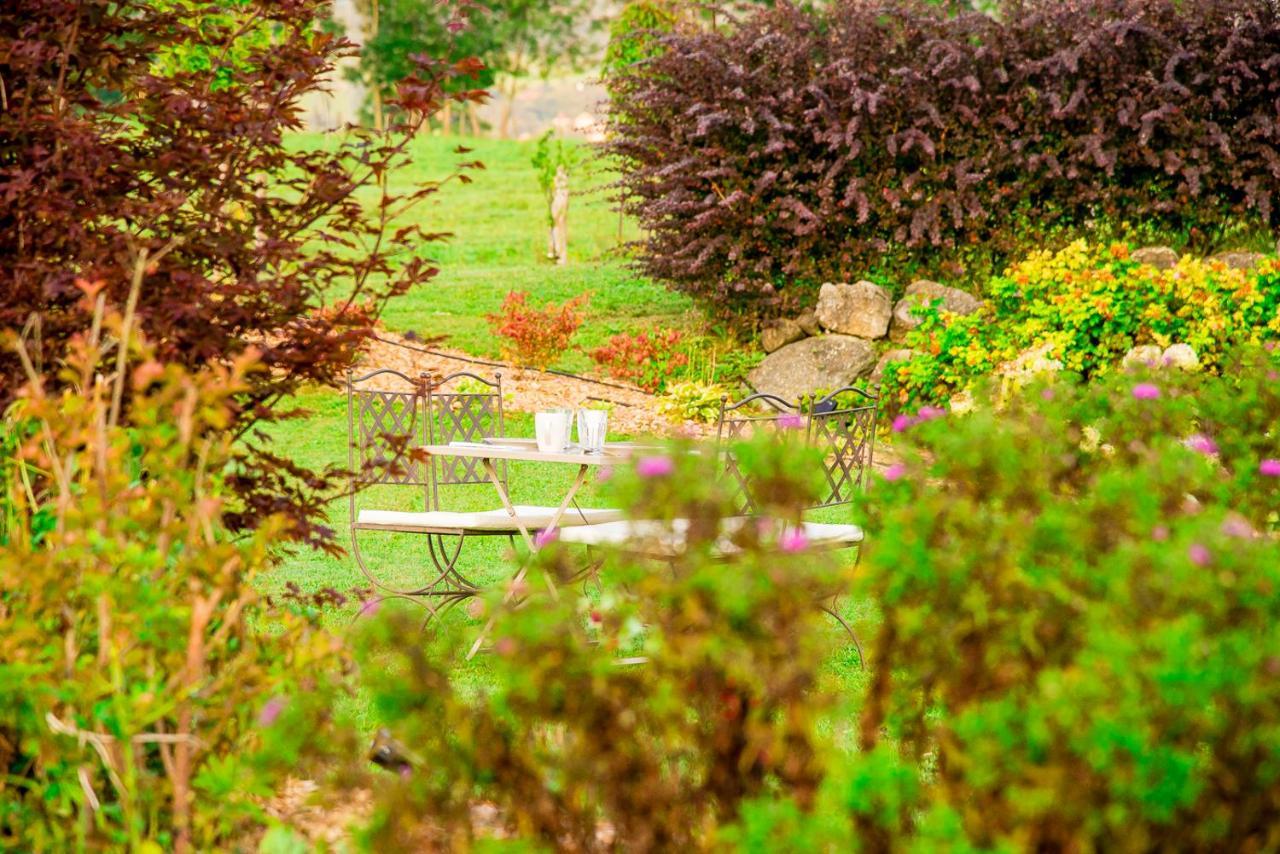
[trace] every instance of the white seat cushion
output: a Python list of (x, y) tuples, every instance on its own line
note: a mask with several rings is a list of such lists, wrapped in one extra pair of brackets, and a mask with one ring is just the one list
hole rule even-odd
[[(442, 530), (514, 532), (520, 530), (515, 520), (504, 508), (474, 512), (439, 511), (417, 512), (374, 510), (361, 510), (357, 517), (356, 528), (364, 530), (385, 530), (411, 533)], [(623, 518), (623, 511), (614, 509), (581, 509), (569, 507), (558, 522), (561, 528), (614, 522)], [(515, 511), (528, 531), (544, 528), (551, 524), (557, 509), (553, 507), (515, 505)]]
[[(564, 530), (559, 537), (562, 542), (596, 546), (633, 546), (647, 552), (678, 553), (684, 547), (684, 537), (688, 528), (688, 520), (678, 519), (668, 523), (654, 520), (616, 521)], [(811, 545), (821, 548), (848, 547), (861, 543), (864, 538), (863, 532), (857, 525), (805, 522), (803, 526), (806, 538)], [(724, 520), (723, 528), (727, 537), (749, 520), (738, 517)], [(724, 552), (731, 548), (726, 540)]]

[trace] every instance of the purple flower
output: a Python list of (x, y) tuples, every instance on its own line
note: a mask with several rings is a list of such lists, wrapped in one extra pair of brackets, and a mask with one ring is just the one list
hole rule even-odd
[(894, 418), (891, 426), (892, 432), (897, 433), (905, 432), (916, 423), (916, 419), (911, 416), (904, 414), (900, 414)]
[(884, 479), (891, 482), (899, 480), (906, 474), (906, 467), (900, 463), (895, 463), (884, 470), (883, 475)]
[(284, 708), (285, 703), (283, 698), (278, 697), (274, 697), (267, 702), (263, 707), (258, 717), (258, 722), (261, 727), (270, 727), (279, 717)]
[(1215, 456), (1219, 451), (1218, 447), (1212, 438), (1203, 434), (1195, 434), (1188, 438), (1185, 443), (1186, 447), (1193, 451), (1206, 456)]
[(1203, 567), (1208, 565), (1211, 559), (1211, 554), (1207, 547), (1199, 543), (1195, 543), (1190, 546), (1188, 550), (1188, 556), (1192, 563), (1197, 566)]
[(663, 456), (640, 457), (636, 467), (637, 472), (641, 477), (650, 478), (667, 477), (675, 471), (675, 465), (671, 458)]
[(807, 536), (802, 528), (796, 528), (785, 531), (779, 539), (779, 546), (782, 551), (786, 553), (793, 554), (803, 551), (808, 547), (809, 543)]
[(1132, 392), (1133, 397), (1138, 400), (1153, 400), (1157, 399), (1161, 396), (1161, 392), (1158, 386), (1150, 383), (1141, 383), (1134, 386)]
[(806, 428), (806, 422), (803, 416), (792, 413), (790, 414), (785, 414), (778, 418), (777, 424), (780, 429), (799, 430)]
[(1264, 459), (1259, 466), (1259, 473), (1264, 476), (1269, 477), (1280, 477), (1280, 459)]
[(538, 531), (534, 537), (534, 544), (536, 548), (540, 549), (544, 548), (554, 542), (558, 539), (558, 530), (555, 528), (545, 528)]

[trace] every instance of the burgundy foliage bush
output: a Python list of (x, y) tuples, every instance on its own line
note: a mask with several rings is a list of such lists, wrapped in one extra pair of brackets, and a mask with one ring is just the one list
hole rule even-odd
[[(92, 308), (76, 281), (91, 283), (106, 305), (127, 306), (161, 360), (193, 367), (230, 363), (253, 347), (266, 368), (248, 376), (248, 389), (234, 399), (237, 448), (231, 483), (241, 500), (227, 518), (233, 527), (247, 527), (277, 511), (291, 515), (297, 536), (319, 544), (328, 540), (316, 523), (336, 473), (300, 469), (252, 427), (290, 414), (278, 405), (307, 383), (334, 383), (351, 364), (386, 301), (437, 273), (421, 248), (439, 237), (396, 219), (439, 185), (427, 182), (393, 195), (380, 177), (404, 159), (409, 134), (340, 133), (321, 146), (290, 144), (285, 134), (301, 127), (299, 98), (325, 86), (325, 76), (353, 46), (321, 32), (330, 6), (321, 0), (251, 0), (234, 4), (159, 4), (137, 0), (10, 0), (0, 7), (0, 337), (22, 333), (52, 389), (71, 336), (87, 328)], [(447, 67), (419, 59), (417, 73), (404, 81), (394, 108), (408, 131), (443, 104), (445, 80), (475, 72), (474, 62)], [(0, 347), (0, 412), (12, 399), (23, 373), (15, 352)], [(467, 90), (449, 97), (472, 100), (482, 96)]]
[(861, 0), (810, 13), (784, 2), (729, 30), (667, 35), (664, 52), (634, 69), (615, 97), (610, 149), (623, 162), (623, 204), (648, 230), (640, 261), (645, 272), (712, 303), (724, 313), (775, 313), (809, 301), (823, 281), (926, 272), (955, 276), (1001, 267), (1012, 253), (1093, 221), (1140, 223), (1150, 231), (1208, 243), (1242, 222), (1254, 228), (1277, 226), (1280, 183), (1280, 11), (1268, 0), (1036, 0), (1007, 4), (998, 19), (977, 13), (950, 14), (921, 0)]

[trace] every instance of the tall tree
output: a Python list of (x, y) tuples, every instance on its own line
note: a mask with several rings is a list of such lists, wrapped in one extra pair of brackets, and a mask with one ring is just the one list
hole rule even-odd
[(502, 136), (509, 135), (512, 103), (519, 81), (533, 74), (547, 75), (562, 69), (578, 68), (595, 48), (600, 21), (594, 14), (594, 0), (473, 0), (447, 6), (435, 0), (360, 0), (367, 20), (376, 10), (377, 26), (367, 37), (360, 54), (363, 77), (374, 93), (391, 90), (411, 69), (413, 56), (474, 56), (483, 60), (487, 70), (481, 84), (500, 88), (503, 100), (497, 131)]
[[(293, 414), (283, 404), (305, 384), (336, 382), (353, 362), (388, 300), (435, 277), (437, 270), (421, 249), (442, 236), (403, 222), (404, 211), (437, 190), (430, 181), (393, 195), (382, 178), (405, 158), (406, 133), (353, 132), (322, 146), (295, 146), (287, 135), (299, 127), (299, 98), (323, 86), (326, 73), (353, 47), (317, 27), (329, 12), (326, 0), (186, 0), (165, 5), (147, 0), (9, 0), (0, 6), (0, 338), (23, 334), (52, 384), (70, 341), (90, 323), (82, 283), (99, 283), (98, 298), (125, 308), (156, 348), (157, 358), (194, 367), (231, 362), (251, 348), (260, 352), (265, 369), (251, 375), (228, 428), (239, 438), (228, 479), (241, 499), (227, 521), (246, 528), (273, 512), (288, 512), (300, 540), (332, 546), (330, 533), (321, 526), (325, 497), (341, 472), (300, 469), (255, 426)], [(448, 66), (419, 56), (393, 95), (402, 121), (418, 121), (439, 109), (450, 81), (477, 71), (473, 61)], [(12, 349), (0, 346), (0, 411), (12, 400), (23, 369)], [(483, 95), (464, 89), (454, 96), (467, 101)]]

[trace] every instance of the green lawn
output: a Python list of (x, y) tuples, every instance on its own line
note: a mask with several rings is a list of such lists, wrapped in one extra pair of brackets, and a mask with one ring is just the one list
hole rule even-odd
[[(527, 290), (536, 306), (548, 300), (561, 302), (585, 292), (592, 295), (575, 349), (565, 353), (557, 367), (580, 371), (591, 364), (584, 352), (615, 333), (631, 329), (690, 325), (692, 306), (688, 299), (633, 273), (619, 251), (620, 242), (636, 238), (636, 228), (629, 222), (620, 223), (605, 189), (612, 176), (593, 159), (578, 167), (571, 177), (573, 195), (568, 219), (570, 263), (560, 267), (546, 260), (546, 204), (530, 161), (536, 143), (505, 140), (467, 140), (471, 153), (457, 154), (458, 138), (421, 137), (411, 143), (412, 164), (391, 175), (390, 188), (404, 190), (416, 181), (441, 179), (453, 173), (459, 163), (479, 159), (485, 168), (468, 172), (472, 182), (451, 181), (412, 214), (432, 230), (454, 234), (448, 242), (423, 248), (424, 255), (439, 263), (442, 274), (390, 305), (384, 317), (387, 328), (399, 332), (412, 331), (424, 337), (444, 336), (448, 345), (479, 356), (499, 356), (500, 344), (489, 332), (484, 315), (497, 311), (508, 290)], [(299, 145), (332, 145), (326, 136), (300, 135)]]

